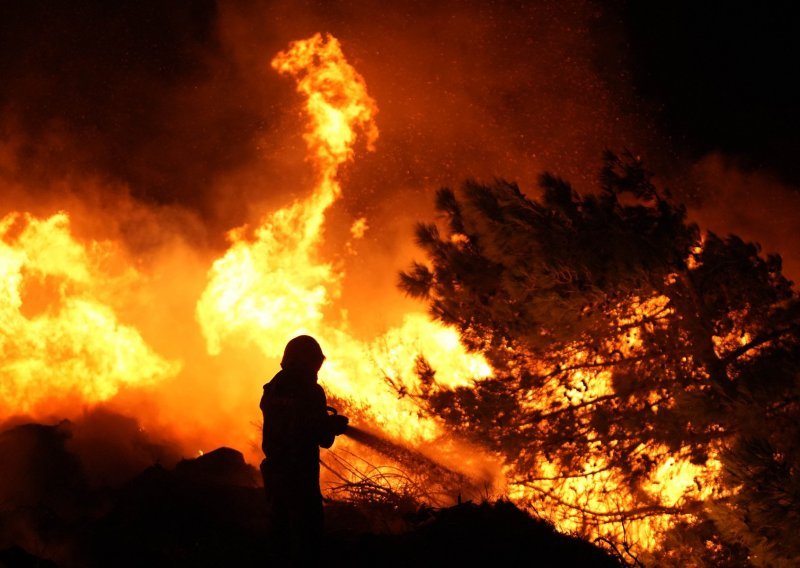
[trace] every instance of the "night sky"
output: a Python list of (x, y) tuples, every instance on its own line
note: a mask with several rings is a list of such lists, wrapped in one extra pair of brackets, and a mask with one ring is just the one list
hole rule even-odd
[(720, 10), (690, 2), (495, 2), (482, 4), (410, 2), (166, 2), (113, 3), (83, 0), (4, 3), (0, 9), (0, 178), (4, 210), (56, 202), (60, 194), (82, 194), (127, 195), (154, 207), (176, 207), (197, 220), (199, 239), (219, 247), (222, 233), (309, 186), (294, 86), (268, 68), (270, 58), (292, 40), (325, 30), (336, 35), (380, 106), (378, 152), (364, 157), (347, 171), (342, 215), (384, 219), (400, 200), (418, 203), (405, 220), (385, 222), (388, 243), (406, 239), (412, 220), (428, 212), (432, 194), (440, 185), (456, 185), (468, 177), (514, 179), (531, 192), (540, 171), (549, 170), (572, 181), (580, 191), (591, 190), (603, 148), (633, 150), (695, 211), (698, 221), (718, 232), (736, 231), (785, 256), (790, 273), (798, 274), (800, 244), (793, 229), (800, 210), (798, 87), (794, 83), (798, 38), (796, 26), (783, 5), (758, 3)]
[(708, 153), (717, 151), (738, 160), (742, 167), (769, 171), (796, 187), (800, 182), (800, 166), (796, 157), (800, 151), (800, 113), (796, 110), (800, 90), (793, 72), (800, 49), (800, 37), (795, 19), (774, 3), (746, 3), (725, 11), (706, 3), (629, 2), (621, 12), (629, 44), (634, 82), (640, 95), (656, 105), (659, 123), (678, 147), (683, 146), (689, 157), (697, 159)]

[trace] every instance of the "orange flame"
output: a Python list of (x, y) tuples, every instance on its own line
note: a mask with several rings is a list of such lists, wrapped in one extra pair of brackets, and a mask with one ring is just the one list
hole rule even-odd
[(62, 212), (41, 221), (27, 214), (11, 213), (0, 220), (0, 319), (3, 331), (0, 335), (0, 416), (34, 411), (45, 402), (72, 397), (85, 404), (111, 399), (123, 385), (149, 384), (174, 375), (180, 370), (180, 364), (167, 361), (152, 351), (135, 328), (120, 323), (113, 309), (103, 301), (102, 287), (114, 276), (103, 269), (114, 250), (110, 245), (94, 242), (85, 247), (70, 235), (68, 214)]
[(339, 186), (335, 179), (338, 168), (341, 164), (353, 158), (353, 147), (356, 136), (356, 129), (361, 129), (366, 137), (367, 149), (372, 151), (379, 134), (374, 119), (377, 109), (376, 103), (367, 93), (365, 81), (346, 60), (337, 39), (329, 35), (323, 38), (319, 33), (306, 40), (293, 42), (288, 50), (277, 55), (270, 64), (280, 73), (297, 77), (297, 91), (306, 97), (305, 109), (309, 116), (309, 130), (304, 137), (311, 153), (310, 158), (322, 173), (323, 179), (332, 182), (338, 195)]
[[(709, 448), (710, 459), (703, 466), (693, 463), (689, 452), (671, 449), (662, 444), (639, 445), (632, 454), (651, 460), (653, 465), (648, 476), (634, 487), (625, 483), (617, 472), (609, 468), (604, 448), (598, 440), (581, 459), (579, 464), (571, 464), (566, 475), (557, 457), (538, 462), (529, 476), (536, 481), (509, 481), (510, 497), (518, 502), (528, 504), (543, 514), (562, 531), (579, 534), (591, 539), (600, 536), (612, 542), (623, 543), (637, 551), (652, 551), (657, 549), (663, 536), (675, 523), (676, 517), (691, 518), (692, 512), (679, 512), (688, 501), (702, 501), (720, 495), (719, 476), (721, 465), (716, 458), (717, 448)], [(530, 403), (531, 407), (545, 412), (573, 407), (577, 408), (614, 393), (610, 371), (603, 369), (580, 368), (586, 361), (586, 352), (578, 351), (564, 354), (566, 367), (577, 367), (566, 373), (564, 380), (544, 387)], [(627, 328), (617, 338), (613, 347), (626, 357), (634, 357), (642, 346), (640, 324), (649, 317), (669, 309), (667, 297), (655, 297), (636, 301), (633, 306), (635, 315), (617, 320)], [(658, 406), (659, 400), (649, 400), (650, 405)]]
[[(208, 284), (197, 305), (197, 315), (211, 354), (220, 353), (225, 342), (246, 342), (257, 346), (266, 356), (277, 359), (288, 339), (304, 332), (318, 337), (328, 356), (320, 378), (331, 393), (364, 408), (379, 427), (406, 440), (431, 440), (442, 434), (434, 422), (418, 419), (416, 409), (384, 384), (384, 376), (397, 383), (412, 382), (416, 356), (421, 352), (454, 384), (491, 373), (483, 358), (465, 353), (456, 331), (435, 323), (422, 314), (407, 314), (403, 325), (370, 342), (357, 341), (349, 331), (345, 314), (332, 314), (330, 309), (340, 295), (343, 273), (321, 258), (325, 212), (342, 192), (337, 176), (338, 168), (353, 157), (358, 132), (364, 136), (368, 150), (373, 148), (379, 132), (373, 118), (378, 110), (362, 78), (346, 60), (335, 37), (317, 35), (291, 44), (290, 48), (274, 57), (272, 67), (297, 79), (297, 91), (304, 95), (309, 128), (305, 136), (310, 159), (320, 178), (310, 197), (267, 215), (248, 237), (246, 226), (230, 232), (231, 246), (224, 256), (213, 263)], [(354, 236), (366, 230), (367, 220), (363, 217), (355, 222)]]

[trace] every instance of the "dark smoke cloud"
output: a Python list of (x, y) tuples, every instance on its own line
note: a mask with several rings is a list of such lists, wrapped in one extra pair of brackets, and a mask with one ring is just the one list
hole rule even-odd
[(0, 15), (0, 153), (7, 156), (0, 164), (0, 178), (23, 184), (27, 193), (54, 193), (53, 184), (66, 181), (73, 183), (73, 192), (86, 192), (83, 181), (94, 178), (106, 186), (106, 193), (132, 194), (136, 198), (150, 204), (176, 204), (196, 212), (212, 223), (219, 215), (210, 192), (219, 176), (257, 159), (257, 137), (271, 123), (271, 109), (243, 87), (234, 61), (227, 57), (217, 35), (218, 11), (214, 1), (109, 3), (96, 1), (3, 3)]
[(761, 244), (765, 253), (779, 253), (784, 258), (784, 273), (796, 281), (800, 274), (800, 247), (795, 228), (800, 217), (800, 114), (796, 110), (800, 88), (792, 73), (800, 42), (788, 4), (759, 5), (747, 4), (728, 10), (712, 4), (692, 2), (625, 2), (619, 12), (628, 42), (630, 78), (641, 100), (652, 104), (651, 114), (674, 155), (673, 164), (662, 170), (664, 180), (679, 198), (688, 204), (702, 227), (720, 234), (734, 233)]
[[(18, 134), (19, 173), (36, 181), (77, 171), (81, 168), (131, 182), (140, 195), (169, 200), (168, 186), (176, 197), (188, 197), (188, 186), (203, 174), (201, 165), (196, 172), (188, 171), (186, 160), (179, 169), (169, 162), (169, 152), (180, 145), (197, 157), (212, 161), (204, 167), (211, 171), (225, 159), (211, 150), (209, 141), (194, 137), (201, 126), (178, 122), (171, 115), (177, 103), (202, 83), (208, 67), (204, 60), (212, 52), (214, 5), (209, 2), (186, 4), (184, 8), (159, 2), (124, 3), (78, 2), (36, 2), (3, 4), (0, 67), (4, 81), (0, 95), (6, 136)], [(196, 118), (201, 123), (209, 119), (206, 113), (195, 107)], [(224, 137), (223, 128), (209, 129), (209, 137)]]
[(722, 235), (734, 233), (747, 240), (760, 243), (764, 254), (778, 253), (783, 257), (783, 273), (796, 283), (800, 280), (800, 234), (797, 230), (797, 221), (800, 217), (800, 191), (768, 171), (755, 172), (716, 152), (699, 161), (691, 170), (690, 179), (703, 188), (703, 204), (690, 210), (690, 214), (702, 227)]
[[(37, 492), (48, 496), (50, 489), (36, 489), (44, 479), (86, 489), (119, 486), (156, 462), (168, 468), (176, 464), (180, 456), (177, 447), (159, 434), (146, 432), (134, 418), (98, 406), (81, 414), (73, 420), (32, 421), (23, 417), (15, 417), (0, 424), (0, 453), (3, 457), (2, 488), (3, 502), (7, 504), (23, 497), (27, 503), (37, 501)], [(7, 492), (10, 487), (21, 487), (30, 486), (30, 495), (13, 497)], [(52, 493), (52, 499), (68, 498)], [(54, 476), (53, 471), (61, 471), (61, 476)], [(50, 465), (47, 460), (57, 460)]]

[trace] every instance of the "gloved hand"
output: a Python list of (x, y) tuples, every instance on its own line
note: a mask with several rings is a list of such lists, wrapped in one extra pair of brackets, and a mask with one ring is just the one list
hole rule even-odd
[(328, 417), (330, 431), (337, 436), (343, 434), (346, 430), (348, 426), (349, 420), (346, 416), (335, 414)]
[(349, 421), (347, 417), (339, 415), (337, 410), (333, 407), (327, 405), (328, 419), (328, 431), (332, 433), (335, 436), (341, 435), (346, 431)]

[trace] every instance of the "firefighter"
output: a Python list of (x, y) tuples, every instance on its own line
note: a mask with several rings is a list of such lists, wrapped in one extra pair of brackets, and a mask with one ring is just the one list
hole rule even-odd
[(279, 372), (264, 386), (260, 406), (263, 416), (262, 448), (265, 455), (261, 468), (267, 498), (271, 540), (279, 555), (295, 564), (312, 562), (318, 557), (323, 531), (323, 507), (319, 481), (319, 447), (330, 448), (335, 438), (346, 430), (349, 419), (335, 413), (329, 415), (325, 392), (318, 382), (317, 374), (325, 358), (319, 343), (309, 335), (301, 335), (289, 341), (285, 348)]

